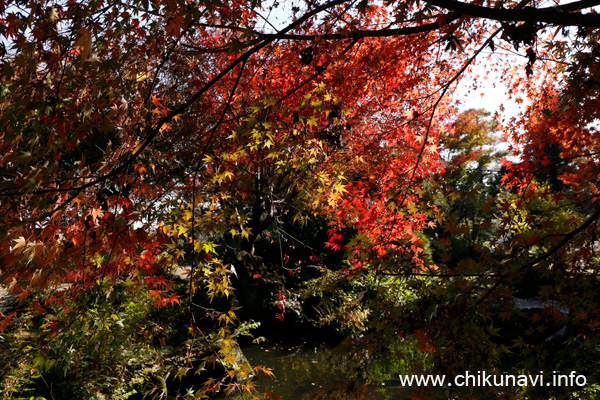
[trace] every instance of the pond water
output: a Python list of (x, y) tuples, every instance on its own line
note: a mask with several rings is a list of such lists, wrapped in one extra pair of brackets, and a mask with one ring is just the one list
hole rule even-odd
[(409, 389), (400, 386), (397, 378), (378, 384), (367, 384), (363, 381), (352, 379), (352, 373), (344, 373), (343, 368), (334, 364), (331, 350), (325, 347), (310, 346), (305, 343), (298, 345), (264, 343), (257, 345), (244, 346), (242, 350), (252, 366), (261, 365), (271, 368), (276, 378), (267, 377), (264, 373), (255, 379), (260, 394), (267, 390), (274, 395), (273, 399), (281, 398), (285, 400), (301, 400), (308, 399), (313, 400), (340, 399), (399, 400), (408, 398)]

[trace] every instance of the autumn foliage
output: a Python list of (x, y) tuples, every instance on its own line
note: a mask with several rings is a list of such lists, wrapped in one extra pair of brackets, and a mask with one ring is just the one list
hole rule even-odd
[[(77, 389), (83, 399), (91, 393), (126, 398), (134, 386), (158, 397), (168, 394), (166, 376), (184, 377), (211, 365), (220, 365), (219, 373), (195, 387), (196, 396), (253, 391), (250, 375), (269, 368), (243, 369), (234, 352), (240, 328), (237, 311), (244, 308), (243, 280), (283, 280), (313, 263), (328, 273), (307, 285), (318, 297), (321, 322), (336, 325), (356, 363), (368, 364), (382, 355), (408, 359), (408, 346), (423, 354), (410, 368), (452, 374), (467, 370), (509, 371), (567, 369), (585, 373), (589, 384), (586, 388), (512, 389), (502, 393), (509, 398), (595, 390), (600, 375), (596, 367), (599, 318), (598, 244), (600, 145), (598, 127), (600, 71), (599, 18), (589, 2), (551, 3), (435, 0), (378, 2), (338, 0), (285, 4), (237, 1), (0, 1), (0, 284), (17, 302), (0, 315), (2, 396), (11, 398), (40, 393), (44, 378), (58, 374), (84, 380), (88, 371), (133, 383), (116, 388), (99, 379)], [(452, 94), (461, 80), (468, 79), (476, 62), (501, 78), (518, 110), (500, 125), (504, 110), (464, 111)], [(178, 312), (188, 321), (178, 359), (159, 356), (171, 334), (162, 326)], [(237, 262), (271, 248), (277, 267), (261, 273)], [(282, 285), (273, 293), (274, 315), (283, 320), (290, 296)], [(125, 347), (140, 368), (127, 366), (119, 355)], [(321, 242), (308, 244), (299, 235), (312, 229)], [(483, 398), (467, 389), (460, 396)], [(436, 397), (457, 395), (433, 390)]]

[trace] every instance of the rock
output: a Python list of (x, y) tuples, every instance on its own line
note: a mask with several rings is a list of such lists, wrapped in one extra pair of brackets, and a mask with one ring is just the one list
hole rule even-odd
[(0, 287), (0, 314), (4, 315), (13, 310), (13, 306), (14, 306), (16, 300), (16, 296), (13, 295), (8, 292), (4, 287)]

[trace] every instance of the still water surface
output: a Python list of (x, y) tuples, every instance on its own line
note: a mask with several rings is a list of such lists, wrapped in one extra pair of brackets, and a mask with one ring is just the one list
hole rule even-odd
[(287, 400), (306, 400), (345, 399), (400, 400), (408, 398), (408, 389), (399, 386), (399, 381), (391, 379), (385, 383), (373, 384), (367, 384), (363, 381), (357, 381), (353, 379), (350, 373), (344, 373), (343, 368), (335, 367), (331, 352), (329, 348), (311, 346), (304, 344), (292, 346), (285, 344), (263, 343), (259, 345), (243, 346), (243, 352), (252, 366), (261, 365), (271, 368), (275, 374), (275, 378), (271, 378), (262, 373), (255, 381), (260, 392), (264, 393), (267, 389), (275, 395)]

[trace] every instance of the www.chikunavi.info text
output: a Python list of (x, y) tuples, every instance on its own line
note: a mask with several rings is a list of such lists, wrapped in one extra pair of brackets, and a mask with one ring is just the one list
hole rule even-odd
[(510, 386), (514, 387), (533, 386), (562, 387), (582, 387), (587, 384), (587, 380), (585, 376), (573, 371), (567, 374), (556, 371), (549, 373), (540, 372), (539, 374), (522, 374), (518, 375), (504, 374), (492, 374), (485, 371), (480, 371), (474, 372), (466, 371), (465, 373), (456, 375), (452, 377), (444, 375), (399, 375), (400, 383), (404, 386), (439, 386), (492, 387), (506, 387)]

